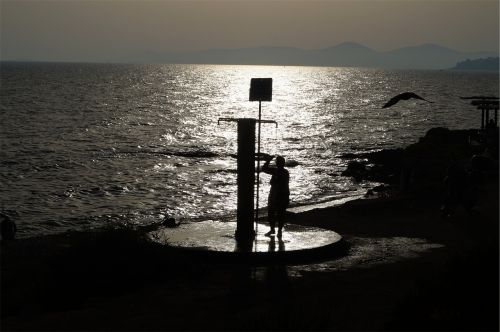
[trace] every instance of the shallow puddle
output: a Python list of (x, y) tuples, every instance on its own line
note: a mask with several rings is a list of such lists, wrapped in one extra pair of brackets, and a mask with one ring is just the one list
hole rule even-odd
[(159, 243), (175, 247), (188, 248), (196, 248), (209, 251), (228, 252), (248, 251), (257, 252), (268, 252), (285, 251), (290, 252), (317, 248), (333, 244), (341, 240), (341, 236), (335, 232), (319, 228), (291, 224), (286, 226), (283, 237), (274, 236), (268, 237), (263, 234), (268, 231), (269, 227), (263, 224), (259, 224), (259, 230), (255, 239), (252, 244), (252, 247), (244, 250), (238, 247), (235, 240), (236, 222), (222, 222), (210, 220), (205, 221), (181, 224), (178, 228), (163, 228), (149, 233), (150, 240)]

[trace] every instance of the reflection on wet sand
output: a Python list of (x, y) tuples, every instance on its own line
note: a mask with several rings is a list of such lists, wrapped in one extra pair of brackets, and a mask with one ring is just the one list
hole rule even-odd
[[(241, 246), (237, 245), (234, 237), (236, 226), (236, 222), (223, 222), (208, 220), (207, 221), (187, 223), (180, 224), (178, 228), (161, 228), (151, 232), (147, 235), (151, 241), (165, 245), (182, 248), (197, 248), (210, 251), (225, 252), (232, 252), (244, 250)], [(262, 253), (269, 252), (287, 252), (318, 248), (336, 243), (341, 240), (341, 236), (333, 231), (320, 228), (297, 225), (290, 224), (286, 226), (282, 237), (277, 239), (273, 236), (269, 237), (264, 235), (262, 231), (258, 233), (254, 241), (245, 250)], [(262, 223), (258, 229), (264, 230), (266, 226)]]

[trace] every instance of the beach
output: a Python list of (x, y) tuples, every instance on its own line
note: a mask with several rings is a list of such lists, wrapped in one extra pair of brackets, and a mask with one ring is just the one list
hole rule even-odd
[[(344, 257), (307, 263), (255, 265), (183, 258), (144, 240), (145, 229), (106, 229), (88, 232), (75, 232), (2, 242), (2, 330), (334, 330), (498, 330), (498, 157), (495, 172), (483, 172), (487, 175), (476, 187), (476, 204), (471, 211), (459, 206), (452, 206), (451, 212), (443, 218), (441, 209), (445, 187), (442, 180), (435, 181), (430, 174), (402, 190), (400, 177), (390, 176), (385, 186), (366, 194), (368, 198), (354, 200), (339, 206), (288, 214), (287, 222), (335, 230), (350, 245)], [(423, 152), (419, 157), (422, 175), (429, 158)], [(471, 157), (461, 144), (456, 144), (463, 153), (463, 161)], [(413, 150), (426, 145), (426, 137), (420, 143)], [(389, 170), (387, 163), (379, 169)], [(447, 171), (436, 168), (437, 173)]]

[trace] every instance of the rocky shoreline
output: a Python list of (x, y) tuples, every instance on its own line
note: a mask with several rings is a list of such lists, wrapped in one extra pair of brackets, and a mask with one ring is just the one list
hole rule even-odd
[(431, 188), (444, 190), (443, 181), (448, 174), (450, 167), (457, 166), (468, 172), (476, 170), (482, 173), (487, 181), (498, 181), (498, 128), (481, 132), (475, 129), (463, 130), (453, 130), (439, 127), (430, 129), (419, 141), (403, 149), (388, 149), (375, 152), (356, 154), (345, 154), (339, 157), (351, 160), (342, 175), (351, 176), (358, 181), (366, 180), (384, 183), (385, 185), (376, 187), (367, 193), (369, 195), (374, 192), (395, 191), (400, 193), (417, 192)]

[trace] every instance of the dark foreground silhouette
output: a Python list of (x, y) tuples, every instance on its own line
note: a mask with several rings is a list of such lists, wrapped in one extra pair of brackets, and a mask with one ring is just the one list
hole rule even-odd
[[(468, 145), (465, 131), (432, 130), (420, 142), (400, 151), (385, 151), (370, 155), (370, 162), (376, 162), (378, 168), (367, 172), (386, 179), (387, 194), (372, 199), (351, 201), (341, 206), (287, 215), (287, 222), (331, 229), (342, 235), (351, 245), (351, 251), (345, 259), (361, 257), (349, 265), (332, 263), (333, 269), (321, 269), (326, 263), (307, 269), (299, 276), (291, 274), (292, 267), (278, 263), (256, 266), (243, 263), (230, 264), (186, 257), (145, 240), (143, 230), (113, 229), (1, 242), (1, 330), (243, 330), (470, 330), (479, 331), (498, 330), (499, 295), (498, 210), (498, 171), (485, 173), (484, 180), (478, 184), (476, 202), (471, 213), (457, 208), (444, 220), (439, 214), (445, 186), (443, 179), (452, 158), (470, 160), (471, 156), (481, 152)], [(359, 246), (370, 239), (377, 239), (381, 251), (388, 256), (392, 252), (383, 244), (393, 239), (412, 240), (442, 245), (421, 254), (404, 255), (390, 261), (363, 256), (365, 251), (378, 248)], [(407, 166), (405, 160), (413, 160), (407, 191), (399, 191), (401, 169)], [(287, 241), (277, 241), (270, 246), (278, 253)]]

